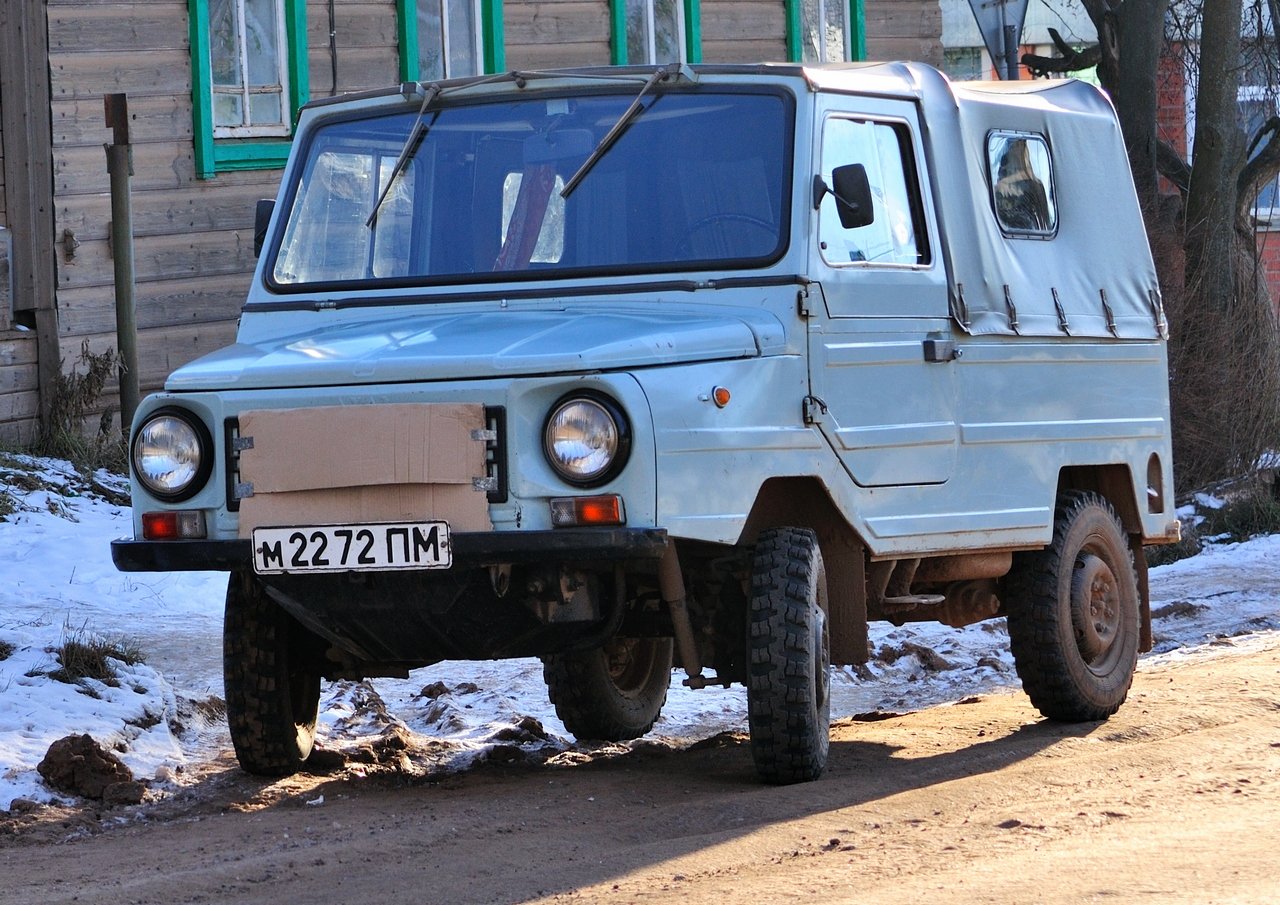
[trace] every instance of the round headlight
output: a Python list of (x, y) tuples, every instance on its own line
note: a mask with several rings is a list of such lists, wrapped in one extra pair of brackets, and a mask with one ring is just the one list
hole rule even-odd
[(135, 476), (144, 488), (156, 498), (171, 502), (190, 498), (203, 487), (212, 469), (212, 457), (207, 430), (190, 416), (171, 410), (160, 410), (141, 425), (134, 437), (131, 458)]
[(612, 478), (625, 463), (631, 441), (626, 420), (619, 408), (609, 400), (598, 397), (575, 396), (558, 401), (548, 418), (544, 434), (544, 447), (549, 463), (564, 480), (577, 485), (601, 484)]

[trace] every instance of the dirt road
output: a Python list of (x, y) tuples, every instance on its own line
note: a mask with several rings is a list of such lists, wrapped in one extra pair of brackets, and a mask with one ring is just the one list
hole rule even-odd
[(274, 783), (253, 782), (227, 762), (211, 765), (193, 795), (152, 806), (118, 826), (119, 813), (48, 812), (14, 821), (0, 837), (0, 903), (65, 903), (524, 902), (639, 902), (1078, 903), (1083, 902), (1274, 903), (1280, 895), (1280, 641), (1274, 634), (1225, 644), (1219, 656), (1143, 666), (1127, 705), (1108, 723), (1068, 726), (1041, 721), (1021, 694), (1001, 694), (880, 720), (836, 724), (829, 770), (820, 782), (777, 789), (756, 785), (744, 739), (723, 737), (682, 753), (642, 747), (629, 755), (559, 766), (488, 766), (441, 780), (412, 779), (354, 769)]

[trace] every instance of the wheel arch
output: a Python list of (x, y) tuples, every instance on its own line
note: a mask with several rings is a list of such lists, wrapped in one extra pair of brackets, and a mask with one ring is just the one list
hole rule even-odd
[(860, 664), (868, 660), (868, 635), (865, 567), (865, 545), (831, 498), (826, 488), (816, 477), (776, 477), (767, 479), (761, 486), (739, 537), (739, 545), (752, 546), (761, 532), (770, 527), (802, 527), (812, 529), (817, 535), (826, 571), (832, 663), (838, 665)]
[(1143, 652), (1151, 650), (1153, 643), (1148, 569), (1143, 544), (1143, 528), (1134, 476), (1126, 464), (1097, 465), (1064, 467), (1059, 473), (1057, 496), (1068, 490), (1082, 490), (1095, 492), (1108, 501), (1115, 510), (1128, 538), (1139, 590), (1139, 650)]

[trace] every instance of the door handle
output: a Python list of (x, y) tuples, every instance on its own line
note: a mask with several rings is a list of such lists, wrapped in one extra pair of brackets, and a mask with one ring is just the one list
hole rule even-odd
[(948, 340), (926, 339), (923, 343), (924, 361), (929, 362), (948, 362), (959, 358), (962, 354), (962, 350), (956, 347), (954, 341)]

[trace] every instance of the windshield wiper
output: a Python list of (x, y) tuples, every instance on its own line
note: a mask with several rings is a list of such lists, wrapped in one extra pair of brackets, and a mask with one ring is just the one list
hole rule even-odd
[(413, 156), (430, 127), (422, 123), (425, 115), (431, 105), (441, 93), (442, 89), (438, 83), (433, 83), (428, 87), (416, 117), (391, 173), (365, 223), (366, 228), (371, 228), (376, 221), (381, 207), (395, 182)]
[(669, 78), (682, 78), (692, 82), (697, 79), (688, 67), (677, 63), (671, 63), (655, 71), (648, 79), (631, 104), (564, 186), (560, 193), (561, 198), (567, 198), (594, 166), (616, 142), (623, 132), (637, 117), (643, 109), (643, 100), (656, 84)]

